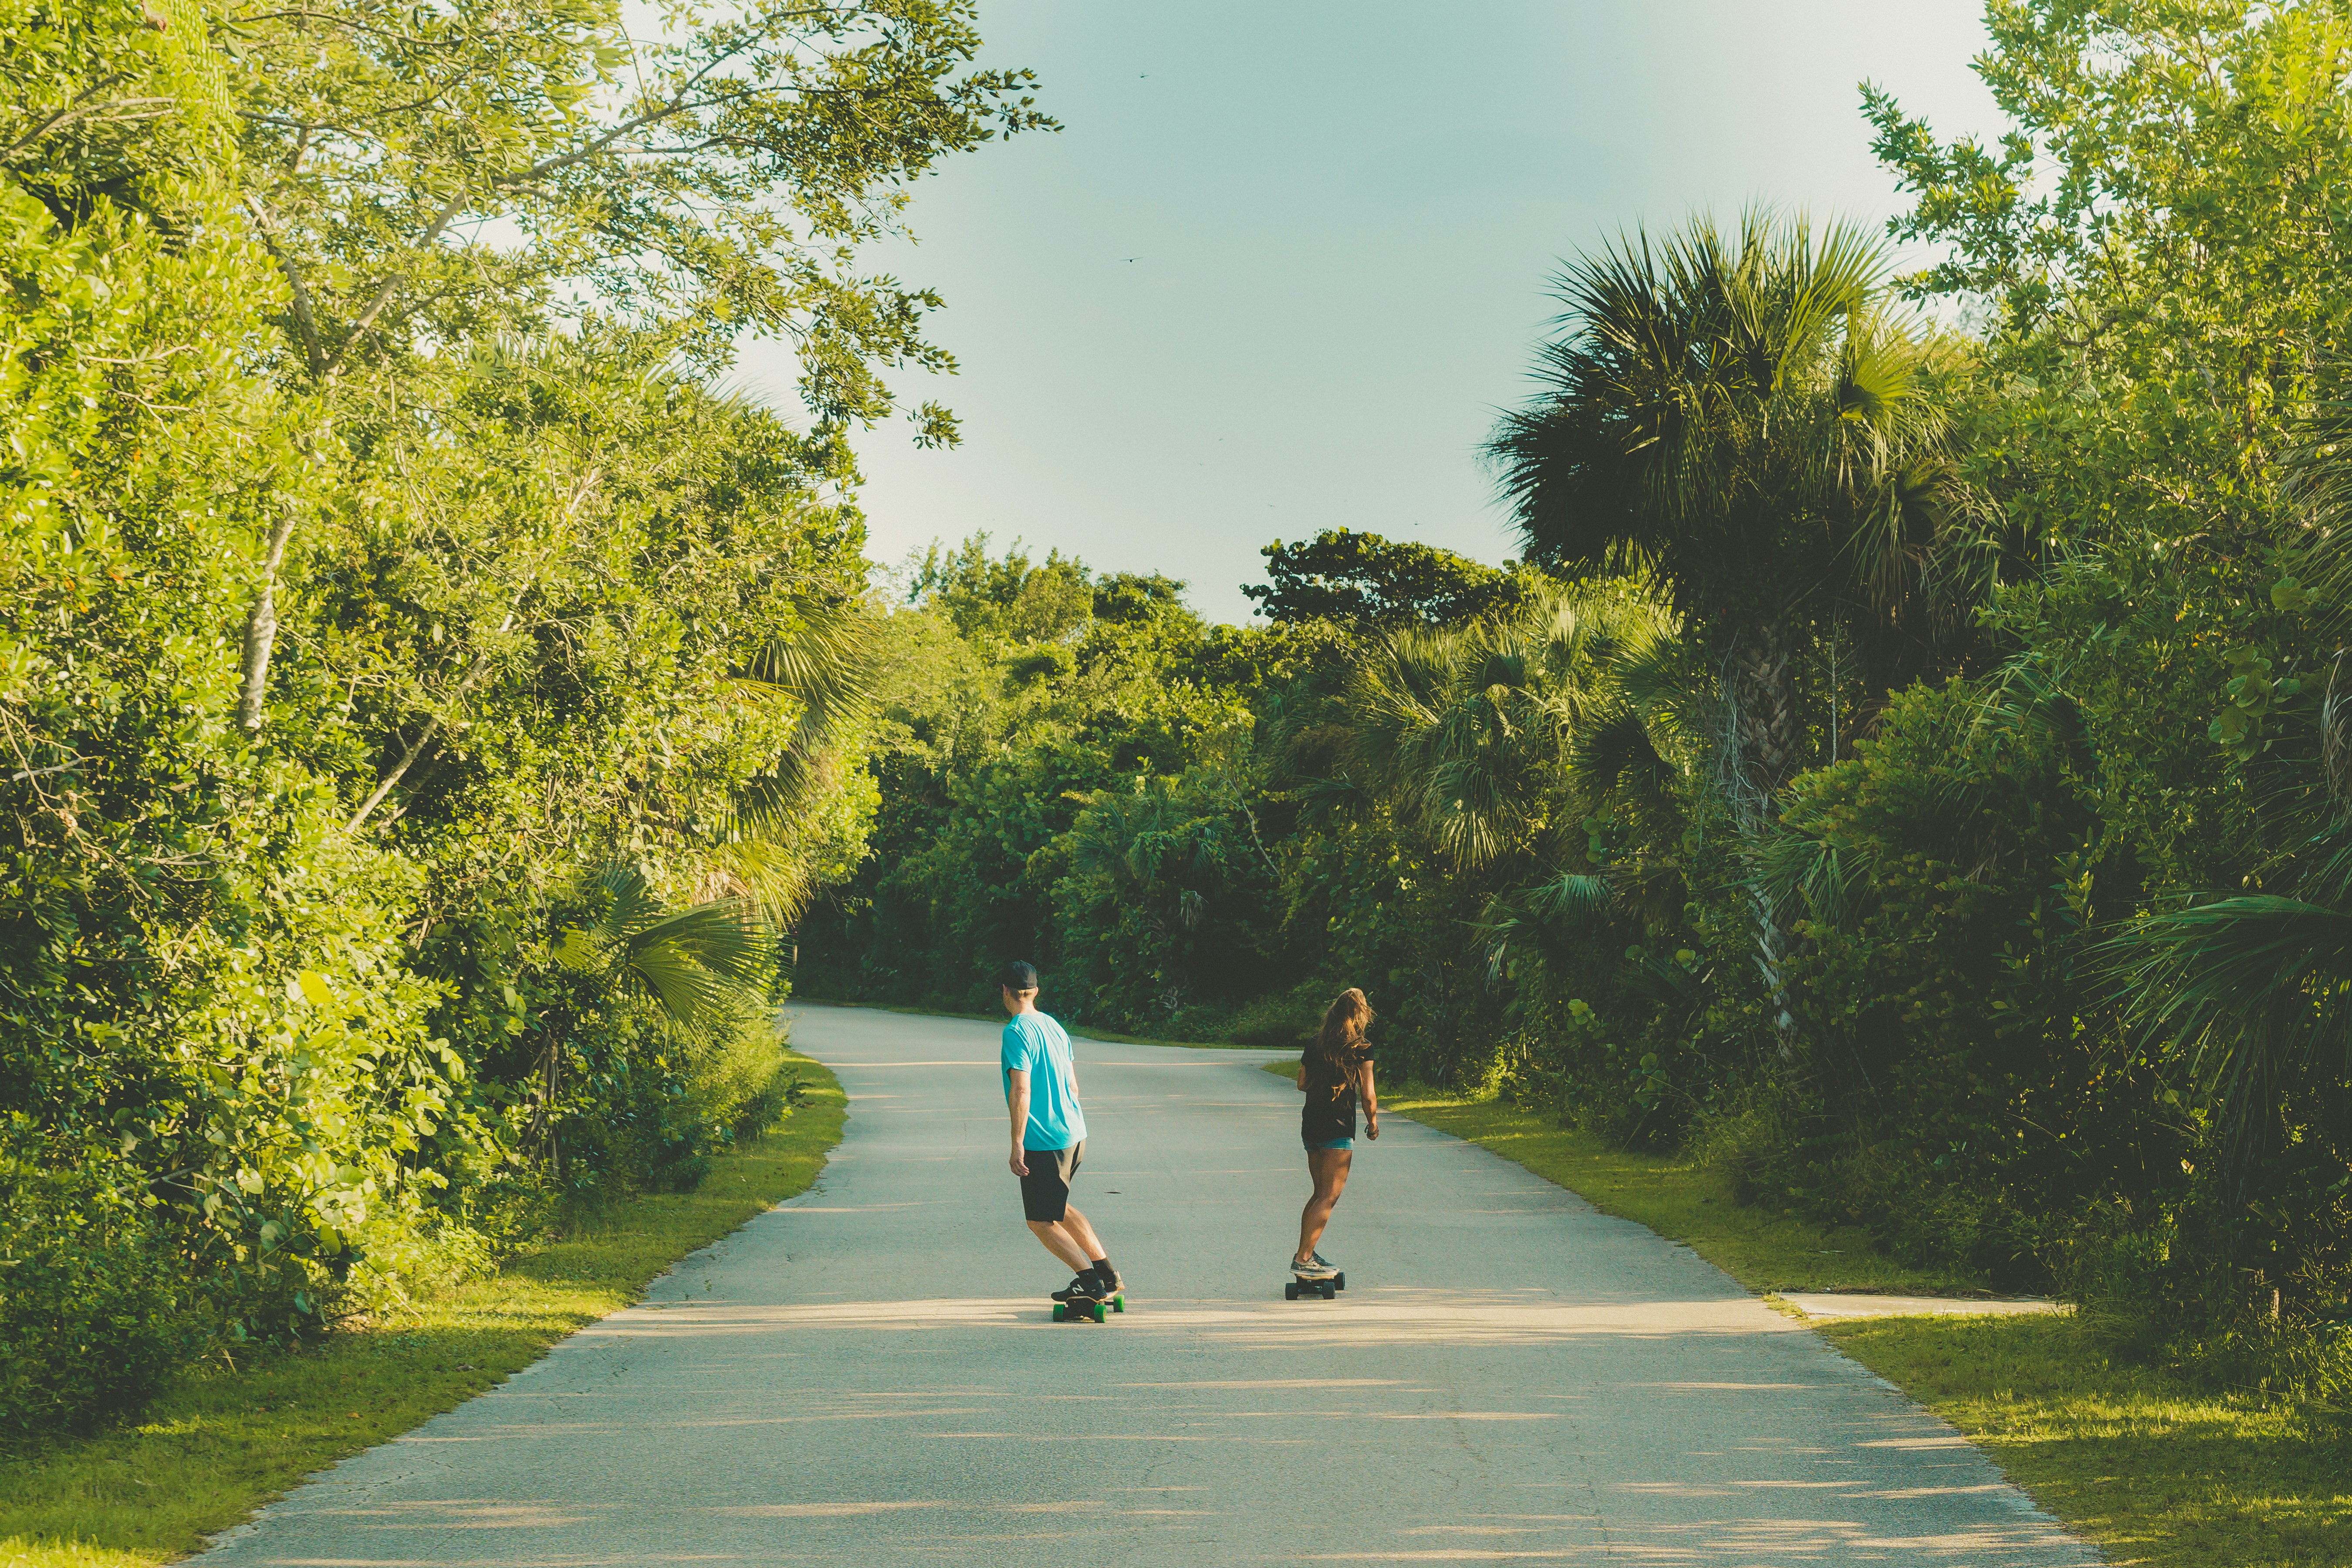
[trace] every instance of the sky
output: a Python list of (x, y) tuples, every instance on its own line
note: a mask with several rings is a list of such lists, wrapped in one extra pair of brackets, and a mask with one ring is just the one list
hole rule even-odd
[[(1216, 620), (1247, 621), (1264, 546), (1344, 526), (1502, 562), (1518, 546), (1478, 451), (1499, 410), (1526, 400), (1534, 349), (1559, 311), (1546, 287), (1562, 262), (1641, 223), (1654, 229), (1759, 203), (1877, 223), (1906, 205), (1871, 157), (1856, 84), (1870, 79), (1946, 134), (1996, 135), (2003, 122), (1969, 62), (1986, 46), (1976, 0), (1468, 0), (1444, 7), (1375, 0), (982, 0), (982, 64), (1034, 68), (1060, 132), (1024, 135), (951, 159), (914, 190), (913, 242), (876, 249), (872, 264), (944, 295), (931, 334), (961, 362), (956, 375), (897, 377), (905, 406), (935, 397), (961, 416), (961, 447), (920, 451), (904, 421), (857, 435), (871, 557), (887, 566), (928, 542), (982, 531), (1109, 571), (1160, 572), (1187, 581), (1192, 605)], [(739, 367), (743, 389), (796, 416), (789, 351), (753, 343)]]

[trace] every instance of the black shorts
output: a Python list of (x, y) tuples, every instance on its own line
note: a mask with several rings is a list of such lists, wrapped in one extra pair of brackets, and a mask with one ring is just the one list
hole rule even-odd
[(1082, 1162), (1085, 1142), (1082, 1138), (1076, 1144), (1059, 1150), (1024, 1150), (1028, 1174), (1019, 1178), (1025, 1219), (1039, 1222), (1059, 1222), (1065, 1217), (1070, 1193), (1070, 1181)]

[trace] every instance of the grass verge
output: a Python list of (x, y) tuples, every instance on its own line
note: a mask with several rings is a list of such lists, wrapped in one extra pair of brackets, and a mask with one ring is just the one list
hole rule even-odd
[[(2336, 1568), (2352, 1563), (2352, 1418), (2347, 1413), (2212, 1389), (2177, 1371), (2120, 1361), (2090, 1321), (2071, 1317), (1865, 1318), (1813, 1324), (1832, 1342), (1969, 1436), (2043, 1508), (2102, 1548), (2112, 1562), (2165, 1568)], [(1383, 1108), (1488, 1148), (1616, 1215), (1685, 1244), (1751, 1289), (1975, 1294), (1980, 1282), (1962, 1273), (1910, 1268), (1876, 1253), (1862, 1231), (1821, 1228), (1793, 1215), (1732, 1205), (1723, 1182), (1685, 1159), (1630, 1153), (1493, 1100), (1466, 1099), (1402, 1086), (1382, 1094)], [(1296, 1064), (1283, 1061), (1265, 1069), (1289, 1077)]]
[(647, 1282), (681, 1257), (719, 1239), (771, 1205), (808, 1188), (841, 1136), (845, 1102), (835, 1079), (820, 1063), (792, 1054), (810, 1098), (779, 1129), (718, 1159), (697, 1192), (636, 1197), (513, 1260), (498, 1274), (419, 1302), (411, 1320), (333, 1337), (314, 1350), (243, 1361), (235, 1370), (212, 1363), (183, 1375), (134, 1424), (0, 1456), (0, 1568), (142, 1568), (187, 1554), (310, 1473), (412, 1428), (525, 1368), (564, 1336), (638, 1299)]

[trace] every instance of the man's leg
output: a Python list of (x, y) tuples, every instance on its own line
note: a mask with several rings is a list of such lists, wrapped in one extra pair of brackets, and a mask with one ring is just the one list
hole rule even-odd
[(1070, 1240), (1081, 1248), (1088, 1261), (1105, 1258), (1107, 1254), (1097, 1236), (1087, 1219), (1075, 1205), (1066, 1206), (1063, 1226)]
[(1090, 1258), (1072, 1237), (1062, 1222), (1031, 1220), (1026, 1222), (1028, 1226), (1045, 1247), (1076, 1273), (1085, 1272), (1090, 1266)]

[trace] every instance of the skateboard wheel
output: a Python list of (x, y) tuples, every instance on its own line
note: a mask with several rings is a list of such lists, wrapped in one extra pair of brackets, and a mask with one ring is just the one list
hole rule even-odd
[(1112, 1299), (1111, 1307), (1113, 1310), (1123, 1314), (1125, 1309), (1123, 1293)]
[(1334, 1277), (1334, 1288), (1338, 1290), (1344, 1291), (1347, 1287), (1344, 1272), (1340, 1272)]
[(1320, 1294), (1322, 1299), (1326, 1300), (1335, 1300), (1336, 1291), (1332, 1284), (1327, 1283), (1321, 1288)]
[(1065, 1321), (1066, 1313), (1066, 1307), (1061, 1303), (1055, 1303), (1053, 1308), (1053, 1321), (1057, 1322)]
[(1286, 1283), (1284, 1288), (1286, 1300), (1295, 1301), (1298, 1299), (1300, 1287), (1297, 1282)]

